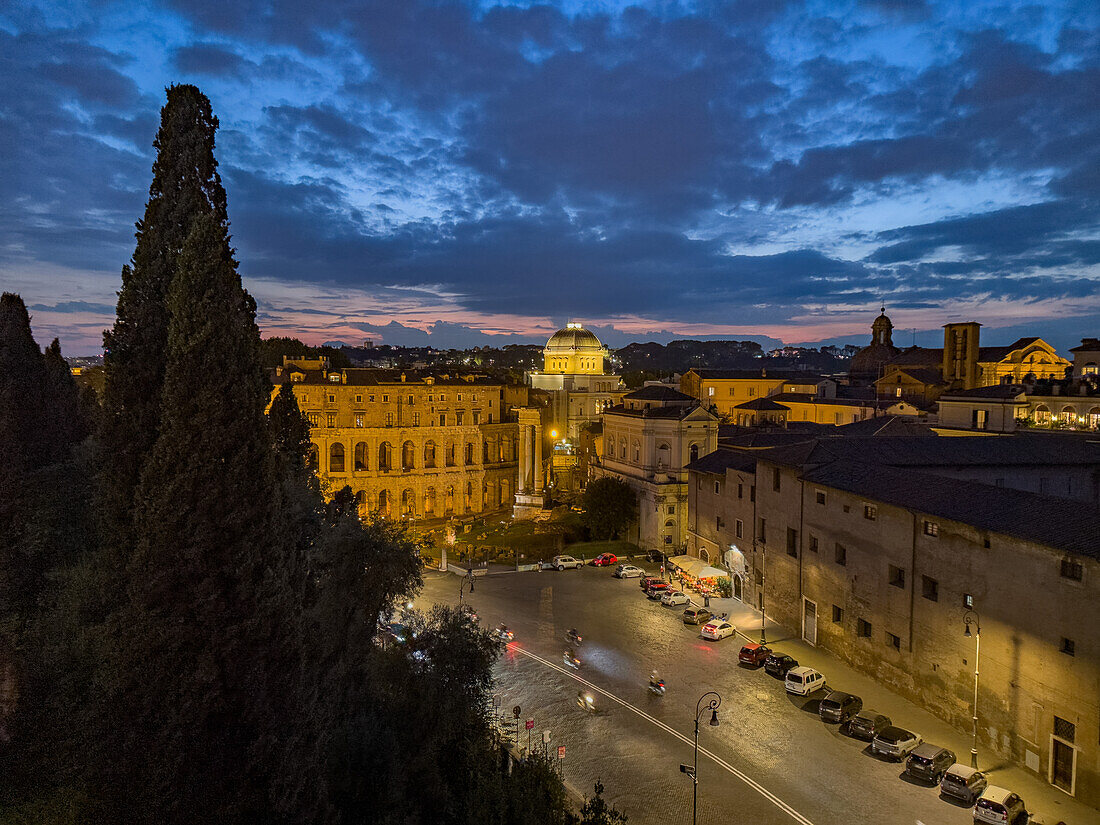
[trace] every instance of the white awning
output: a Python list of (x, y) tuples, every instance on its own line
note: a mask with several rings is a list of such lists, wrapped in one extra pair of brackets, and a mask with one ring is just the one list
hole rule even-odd
[(669, 558), (668, 562), (694, 578), (708, 578), (725, 577), (729, 575), (726, 571), (712, 566), (701, 560), (687, 555), (680, 555)]

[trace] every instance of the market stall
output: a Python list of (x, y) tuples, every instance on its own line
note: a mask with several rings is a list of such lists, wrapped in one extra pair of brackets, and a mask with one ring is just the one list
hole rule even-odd
[(717, 578), (727, 578), (730, 574), (726, 571), (711, 565), (700, 559), (685, 555), (681, 555), (668, 558), (668, 564), (674, 573), (680, 580), (683, 586), (704, 596), (717, 596)]

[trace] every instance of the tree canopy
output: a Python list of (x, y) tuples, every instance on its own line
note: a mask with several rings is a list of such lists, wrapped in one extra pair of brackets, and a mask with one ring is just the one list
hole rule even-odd
[(584, 510), (584, 520), (594, 540), (609, 540), (621, 537), (628, 527), (637, 520), (638, 512), (637, 498), (633, 490), (624, 482), (616, 478), (606, 477), (591, 482), (586, 488), (582, 498), (582, 506)]

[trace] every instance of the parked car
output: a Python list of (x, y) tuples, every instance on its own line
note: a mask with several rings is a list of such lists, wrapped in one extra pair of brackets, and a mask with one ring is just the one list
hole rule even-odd
[(703, 625), (709, 622), (714, 617), (710, 610), (704, 607), (698, 607), (692, 606), (687, 608), (683, 612), (682, 617), (685, 624)]
[(753, 643), (749, 643), (741, 647), (738, 656), (739, 663), (754, 667), (758, 667), (762, 665), (772, 653), (771, 649), (763, 645)]
[(651, 584), (663, 582), (663, 580), (660, 576), (656, 576), (648, 575), (650, 576), (645, 576), (640, 580), (639, 584), (642, 590), (647, 590)]
[(616, 569), (613, 574), (616, 577), (623, 579), (634, 577), (641, 577), (645, 575), (645, 571), (637, 566), (626, 564), (620, 564)]
[(550, 566), (560, 571), (570, 568), (578, 569), (582, 567), (582, 562), (573, 557), (565, 555), (560, 555), (554, 557), (550, 564)]
[(924, 740), (919, 735), (905, 729), (891, 725), (885, 728), (876, 735), (872, 742), (872, 752), (898, 762), (907, 757)]
[(787, 654), (774, 652), (767, 657), (764, 663), (764, 667), (767, 673), (774, 676), (785, 679), (787, 673), (793, 668), (798, 666), (798, 662), (794, 658)]
[(953, 751), (928, 743), (922, 743), (911, 752), (906, 762), (905, 773), (915, 778), (927, 781), (933, 784), (938, 784), (949, 768), (956, 763), (956, 756)]
[(714, 620), (704, 625), (700, 632), (703, 637), (709, 639), (717, 641), (732, 635), (736, 632), (736, 628), (730, 622), (723, 620)]
[(661, 598), (661, 604), (668, 606), (676, 606), (689, 604), (690, 600), (686, 593), (676, 590), (670, 589), (665, 591)]
[(652, 600), (658, 600), (662, 597), (664, 593), (672, 589), (673, 589), (670, 583), (664, 582), (655, 582), (649, 586), (646, 591), (647, 597)]
[(797, 695), (807, 696), (826, 687), (826, 680), (823, 674), (809, 667), (799, 666), (790, 670), (786, 675), (785, 688), (787, 693)]
[(848, 735), (861, 740), (871, 742), (882, 731), (893, 723), (890, 717), (873, 710), (864, 709), (855, 714), (846, 725), (846, 731)]
[(994, 823), (998, 825), (1013, 825), (1017, 823), (1026, 822), (1026, 811), (1023, 800), (1017, 794), (996, 786), (987, 786), (974, 807), (974, 823)]
[(666, 559), (665, 555), (660, 550), (651, 550), (646, 553), (646, 560), (657, 563), (663, 563)]
[(590, 563), (591, 565), (599, 567), (602, 566), (610, 566), (618, 563), (618, 559), (617, 556), (611, 553), (604, 553), (595, 557)]
[(942, 794), (962, 800), (969, 806), (973, 806), (989, 784), (985, 774), (971, 767), (957, 763), (948, 768), (944, 773), (940, 781), (940, 789)]
[(862, 699), (858, 696), (841, 691), (832, 691), (819, 703), (819, 715), (823, 722), (840, 723), (845, 723), (862, 709)]

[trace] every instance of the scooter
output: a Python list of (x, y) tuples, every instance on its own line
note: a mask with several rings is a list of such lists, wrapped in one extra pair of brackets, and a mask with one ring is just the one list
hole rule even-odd
[(582, 637), (575, 630), (571, 630), (566, 633), (566, 641), (579, 646), (582, 641)]
[(593, 713), (597, 712), (594, 702), (593, 695), (582, 693), (578, 693), (576, 702), (579, 707), (588, 712)]
[(661, 679), (657, 679), (655, 680), (651, 679), (648, 684), (648, 688), (654, 695), (661, 696), (665, 695), (666, 689), (665, 682)]
[(510, 630), (503, 624), (497, 627), (496, 632), (498, 637), (504, 641), (509, 642), (514, 640), (514, 632)]
[(575, 656), (571, 651), (565, 651), (563, 654), (563, 664), (574, 669), (579, 670), (581, 663), (580, 659)]

